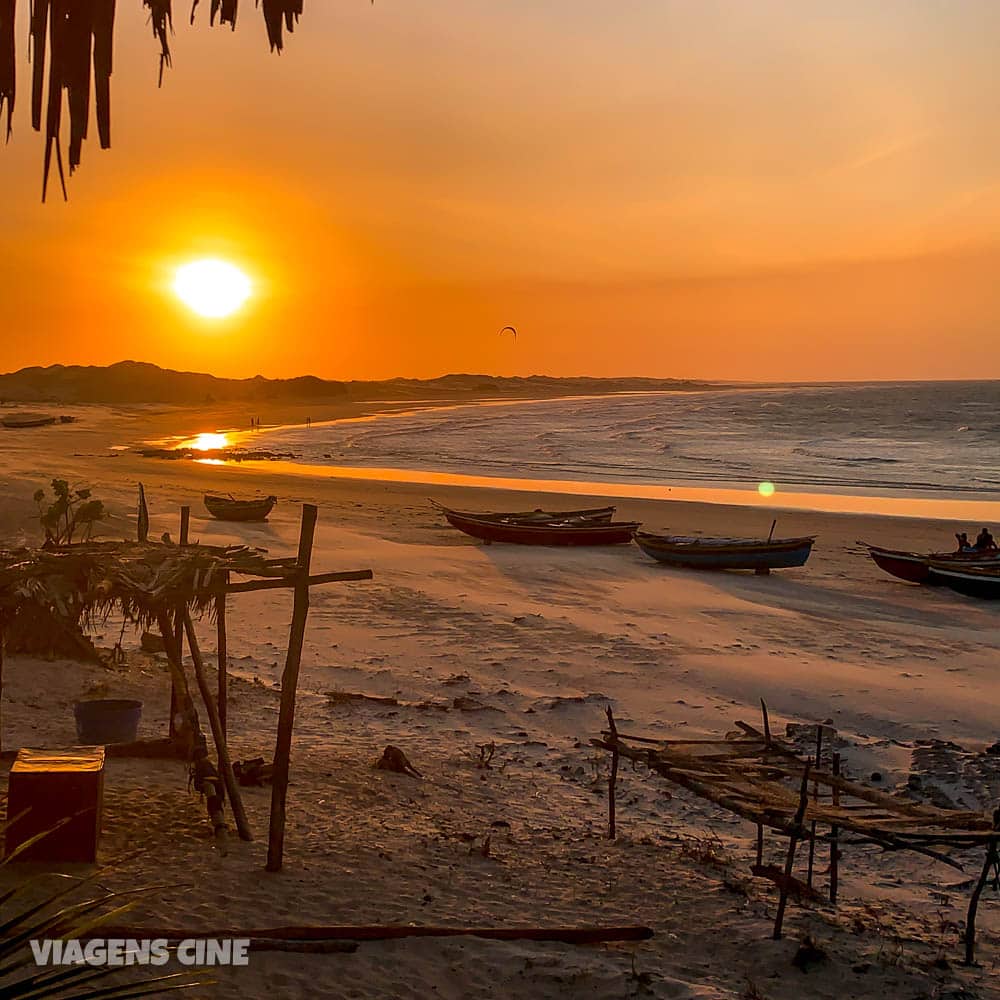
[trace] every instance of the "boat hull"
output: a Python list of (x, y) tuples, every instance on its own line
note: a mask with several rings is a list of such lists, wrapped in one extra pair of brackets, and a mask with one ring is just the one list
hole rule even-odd
[(481, 521), (527, 524), (542, 524), (555, 522), (576, 521), (587, 523), (610, 523), (616, 510), (614, 506), (566, 511), (549, 511), (539, 510), (519, 512), (479, 512), (454, 510), (435, 503), (439, 510), (446, 515), (453, 515), (459, 518)]
[(258, 522), (266, 520), (276, 503), (276, 498), (270, 497), (265, 499), (244, 501), (210, 495), (205, 495), (204, 500), (205, 507), (212, 517), (221, 520), (235, 522)]
[(472, 518), (448, 511), (444, 515), (452, 526), (473, 537), (488, 543), (497, 542), (526, 545), (549, 546), (591, 546), (625, 544), (630, 542), (640, 524), (632, 523), (596, 522), (592, 523), (554, 522), (539, 524), (494, 521)]
[(931, 569), (932, 564), (952, 566), (957, 569), (964, 569), (970, 566), (1000, 567), (1000, 557), (996, 553), (976, 552), (968, 552), (949, 554), (921, 554), (907, 551), (886, 549), (866, 543), (861, 543), (868, 549), (869, 555), (879, 568), (893, 576), (908, 582), (933, 586), (943, 585), (941, 577)]
[(5, 428), (10, 429), (27, 429), (36, 428), (54, 425), (58, 419), (54, 417), (22, 418), (12, 417), (0, 421)]
[(868, 546), (869, 555), (876, 565), (885, 572), (897, 578), (911, 583), (932, 585), (937, 582), (932, 579), (927, 556), (899, 550), (890, 550), (872, 546)]
[(705, 570), (752, 570), (761, 574), (776, 569), (794, 568), (804, 565), (810, 556), (814, 540), (810, 537), (769, 541), (687, 538), (672, 536), (659, 536), (639, 531), (634, 540), (644, 553), (660, 563), (679, 568)]
[(936, 562), (931, 562), (929, 569), (931, 578), (934, 582), (964, 595), (985, 600), (1000, 600), (1000, 568), (989, 570), (974, 570)]

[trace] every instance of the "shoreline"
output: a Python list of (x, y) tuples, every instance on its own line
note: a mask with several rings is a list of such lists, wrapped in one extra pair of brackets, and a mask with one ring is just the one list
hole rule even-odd
[[(263, 461), (216, 457), (193, 461), (208, 465), (264, 470), (277, 475), (468, 488), (478, 491), (505, 491), (608, 499), (666, 501), (746, 507), (779, 513), (802, 511), (835, 514), (854, 514), (943, 521), (1000, 521), (1000, 498), (943, 496), (937, 491), (849, 487), (827, 490), (798, 483), (786, 488), (777, 483), (774, 495), (761, 496), (758, 484), (737, 481), (707, 482), (692, 478), (668, 479), (658, 483), (632, 481), (567, 478), (550, 479), (459, 472), (425, 467), (319, 464), (280, 457)], [(220, 418), (212, 430), (191, 431), (146, 439), (143, 443), (178, 450), (237, 452), (251, 443), (290, 430), (321, 430), (325, 427), (403, 418), (426, 412), (446, 412), (461, 408), (520, 406), (617, 396), (674, 395), (673, 390), (509, 399), (469, 399), (406, 401), (374, 401), (349, 405), (350, 412), (306, 423), (304, 419), (266, 425), (256, 430), (226, 427)], [(185, 409), (201, 428), (212, 419), (203, 412)], [(686, 395), (719, 390), (675, 390)], [(219, 415), (233, 416), (231, 408), (224, 408)]]

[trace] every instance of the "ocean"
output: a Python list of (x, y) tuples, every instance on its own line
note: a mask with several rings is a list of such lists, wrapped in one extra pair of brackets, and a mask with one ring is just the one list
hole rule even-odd
[(625, 496), (637, 487), (705, 487), (757, 492), (761, 484), (774, 484), (776, 492), (1000, 501), (1000, 382), (807, 385), (641, 394), (534, 401), (481, 402), (264, 432), (270, 449), (296, 452), (299, 462), (312, 466), (405, 470), (531, 481), (618, 484)]

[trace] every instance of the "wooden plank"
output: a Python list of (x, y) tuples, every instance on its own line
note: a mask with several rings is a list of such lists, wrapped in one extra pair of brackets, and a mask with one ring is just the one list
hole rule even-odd
[(282, 869), (286, 811), (286, 804), (297, 687), (310, 601), (309, 588), (309, 575), (318, 510), (315, 505), (303, 504), (297, 563), (297, 582), (295, 588), (292, 620), (285, 666), (283, 672), (277, 736), (275, 751), (266, 871), (277, 872)]
[[(247, 593), (268, 590), (298, 588), (304, 584), (298, 575), (279, 579), (254, 580), (241, 583), (230, 584), (213, 592), (219, 593), (232, 594)], [(306, 576), (304, 583), (305, 588), (313, 586), (337, 582), (368, 580), (373, 578), (373, 572), (369, 569), (354, 571), (326, 573), (313, 576)]]

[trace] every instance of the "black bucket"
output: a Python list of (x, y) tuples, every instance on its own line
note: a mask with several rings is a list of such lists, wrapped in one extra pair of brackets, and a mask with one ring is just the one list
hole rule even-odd
[(78, 739), (81, 745), (102, 745), (120, 743), (128, 743), (136, 741), (143, 703), (137, 700), (125, 700), (107, 699), (77, 702), (74, 707)]

